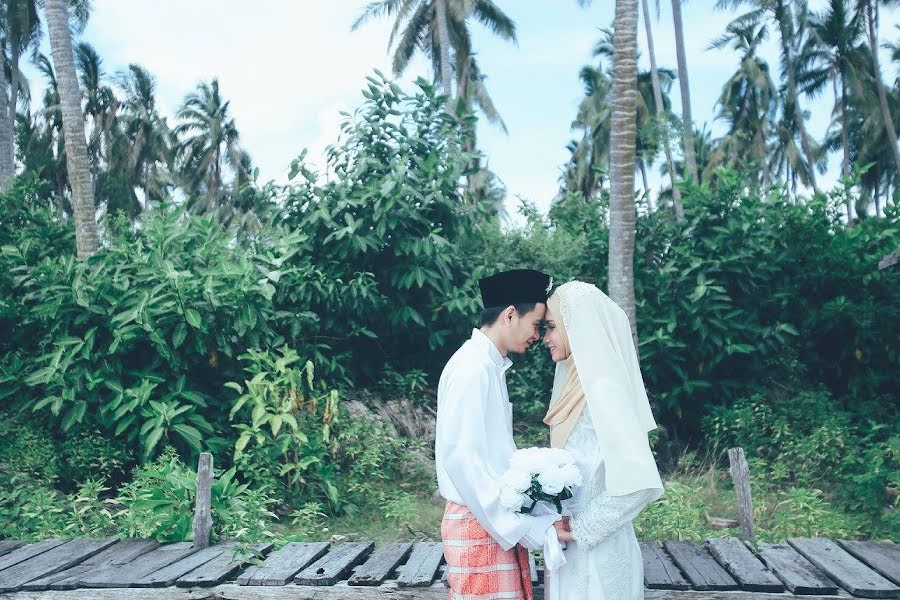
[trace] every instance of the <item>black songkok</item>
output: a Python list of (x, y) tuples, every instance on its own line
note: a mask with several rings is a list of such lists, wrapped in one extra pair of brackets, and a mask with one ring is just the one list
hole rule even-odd
[(530, 303), (546, 303), (551, 285), (551, 280), (549, 276), (536, 270), (526, 269), (518, 269), (498, 273), (479, 280), (479, 286), (484, 308), (505, 307), (512, 305)]

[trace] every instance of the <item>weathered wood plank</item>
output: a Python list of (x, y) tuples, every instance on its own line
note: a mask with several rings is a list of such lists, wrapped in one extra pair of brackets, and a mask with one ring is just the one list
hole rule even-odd
[[(278, 587), (252, 587), (225, 584), (209, 588), (99, 589), (91, 590), (90, 600), (382, 600), (447, 600), (447, 590), (440, 588), (421, 588), (349, 587), (345, 586), (327, 587), (308, 587), (300, 586)], [(834, 600), (831, 596), (797, 596), (786, 594), (753, 593), (736, 591), (724, 592), (706, 592), (663, 590), (647, 590), (645, 594), (645, 600)], [(85, 600), (83, 589), (65, 592), (52, 591), (46, 592), (19, 592), (8, 595), (4, 600)], [(538, 589), (535, 600), (543, 600)]]
[(800, 553), (842, 587), (854, 596), (866, 598), (900, 598), (900, 588), (852, 556), (831, 540), (824, 538), (789, 538), (788, 542)]
[(111, 565), (92, 571), (76, 579), (78, 587), (104, 588), (115, 587), (133, 587), (145, 576), (184, 558), (196, 551), (189, 542), (179, 542), (161, 546), (145, 554), (141, 554), (129, 562), (121, 565)]
[(23, 590), (37, 591), (50, 589), (57, 590), (76, 589), (78, 578), (92, 571), (107, 566), (124, 564), (143, 554), (150, 552), (160, 546), (157, 542), (150, 540), (121, 540), (101, 552), (90, 557), (84, 561), (65, 570), (46, 577), (31, 581), (23, 586)]
[(900, 585), (900, 545), (887, 541), (882, 542), (874, 541), (860, 541), (842, 540), (837, 543), (848, 552), (891, 581), (895, 584)]
[(755, 541), (753, 506), (749, 474), (749, 467), (742, 447), (728, 449), (730, 468), (730, 474), (733, 481), (739, 506), (741, 533), (744, 540)]
[(692, 542), (684, 541), (668, 541), (663, 544), (666, 550), (694, 588), (700, 591), (713, 591), (738, 590), (738, 584), (725, 569), (719, 565), (706, 549)]
[(209, 539), (212, 526), (211, 501), (211, 491), (213, 476), (213, 462), (212, 455), (206, 451), (199, 455), (196, 482), (195, 508), (192, 526), (193, 540), (193, 547), (197, 549), (209, 547)]
[(330, 586), (346, 576), (353, 568), (361, 563), (367, 558), (374, 548), (374, 542), (343, 542), (332, 547), (328, 553), (299, 572), (293, 581), (298, 585), (313, 586)]
[(267, 557), (264, 563), (258, 566), (251, 566), (238, 577), (236, 583), (240, 585), (265, 586), (285, 585), (289, 581), (299, 572), (328, 552), (329, 543), (325, 542), (307, 543), (292, 542), (287, 544)]
[(56, 539), (48, 539), (42, 541), (24, 545), (8, 553), (0, 558), (0, 572), (15, 565), (25, 561), (51, 549), (66, 543), (66, 540)]
[(896, 265), (900, 260), (900, 249), (899, 249), (889, 254), (884, 256), (879, 262), (878, 267), (879, 270), (883, 270), (889, 267)]
[(0, 557), (26, 544), (26, 541), (14, 540), (4, 540), (0, 542)]
[(247, 564), (252, 558), (265, 556), (273, 548), (273, 543), (262, 543), (246, 547), (243, 551), (235, 552), (239, 545), (225, 549), (223, 553), (197, 568), (182, 576), (177, 580), (176, 585), (181, 587), (200, 586), (212, 586), (221, 583), (238, 571), (241, 567)]
[(385, 581), (399, 564), (406, 560), (412, 550), (412, 543), (388, 543), (376, 549), (364, 564), (359, 566), (348, 581), (350, 586), (377, 586)]
[(764, 543), (760, 542), (758, 546), (758, 553), (763, 561), (785, 585), (790, 592), (794, 594), (808, 595), (812, 594), (827, 595), (837, 594), (837, 588), (836, 584), (798, 552), (788, 544)]
[(111, 546), (116, 542), (115, 538), (98, 539), (80, 538), (55, 547), (28, 560), (19, 563), (0, 572), (0, 592), (14, 591), (30, 581), (51, 575), (75, 565)]
[(227, 550), (225, 546), (214, 546), (200, 549), (189, 555), (160, 569), (146, 575), (134, 582), (134, 587), (166, 587), (174, 585), (178, 578), (207, 563), (220, 555)]
[(444, 559), (442, 543), (419, 542), (415, 547), (412, 554), (406, 564), (399, 570), (397, 583), (401, 587), (422, 587), (431, 585), (441, 564)]
[(688, 590), (690, 585), (669, 557), (657, 542), (641, 542), (640, 546), (643, 558), (645, 586), (650, 589)]
[(743, 590), (761, 592), (779, 592), (784, 591), (784, 587), (780, 580), (758, 559), (742, 541), (734, 538), (710, 538), (707, 543), (710, 553), (735, 579)]

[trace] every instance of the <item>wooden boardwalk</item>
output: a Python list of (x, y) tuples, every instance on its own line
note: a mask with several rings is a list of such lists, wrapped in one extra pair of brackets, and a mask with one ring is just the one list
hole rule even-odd
[[(31, 544), (15, 541), (0, 541), (0, 598), (29, 599), (164, 600), (168, 599), (301, 600), (366, 600), (385, 597), (402, 600), (447, 598), (441, 543), (390, 543), (377, 548), (371, 542), (313, 543), (290, 543), (275, 551), (270, 543), (247, 547), (227, 543), (196, 550), (188, 543), (160, 544), (153, 541), (104, 539), (47, 540)], [(642, 542), (648, 600), (771, 600), (798, 597), (810, 599), (831, 597), (900, 598), (900, 544), (889, 542), (833, 541), (821, 538), (796, 538), (782, 544), (761, 543), (755, 551), (736, 538), (720, 538), (701, 544), (680, 541)], [(543, 576), (532, 560), (531, 578), (539, 585)]]

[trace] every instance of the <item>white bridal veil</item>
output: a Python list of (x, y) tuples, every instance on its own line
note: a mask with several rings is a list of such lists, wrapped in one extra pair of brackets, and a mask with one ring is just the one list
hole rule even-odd
[[(571, 281), (560, 286), (556, 292), (560, 298), (561, 317), (566, 329), (572, 356), (580, 378), (598, 440), (598, 449), (605, 465), (606, 493), (613, 496), (621, 496), (647, 489), (663, 489), (657, 466), (649, 445), (648, 433), (657, 427), (652, 414), (640, 370), (628, 319), (624, 311), (594, 285), (578, 281)], [(557, 363), (551, 403), (555, 403), (565, 385), (569, 360)]]

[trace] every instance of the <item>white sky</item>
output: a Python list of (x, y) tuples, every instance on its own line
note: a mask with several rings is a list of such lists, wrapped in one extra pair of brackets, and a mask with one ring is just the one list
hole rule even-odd
[[(367, 0), (261, 0), (251, 3), (228, 0), (94, 0), (91, 20), (82, 38), (96, 46), (109, 75), (135, 61), (157, 76), (159, 109), (171, 118), (184, 97), (199, 81), (218, 77), (246, 147), (260, 170), (260, 180), (286, 181), (288, 164), (306, 146), (312, 160), (321, 165), (324, 147), (337, 139), (341, 110), (350, 111), (361, 103), (365, 78), (375, 67), (390, 74), (390, 58), (386, 49), (391, 21), (373, 21), (354, 33), (349, 28)], [(598, 28), (611, 26), (613, 0), (597, 0), (590, 9), (579, 9), (575, 0), (496, 0), (517, 23), (519, 46), (500, 41), (479, 25), (474, 26), (475, 47), (493, 99), (509, 129), (508, 135), (486, 123), (480, 124), (479, 141), (491, 167), (508, 187), (508, 211), (514, 214), (517, 194), (546, 210), (558, 188), (558, 176), (568, 154), (564, 145), (575, 136), (569, 129), (583, 90), (577, 76), (599, 35)], [(683, 10), (694, 119), (698, 126), (707, 121), (715, 136), (723, 127), (713, 123), (714, 105), (723, 84), (738, 66), (735, 52), (705, 50), (735, 15), (713, 10), (714, 0), (689, 0)], [(669, 1), (663, 1), (654, 29), (658, 66), (676, 68)], [(801, 100), (811, 112), (810, 133), (821, 140), (830, 119), (831, 94), (814, 102)], [(882, 40), (897, 40), (900, 11), (882, 11)], [(430, 76), (430, 65), (420, 58), (400, 81), (406, 87), (418, 75)], [(776, 35), (770, 30), (770, 43), (763, 55), (777, 71)], [(822, 186), (835, 181), (840, 161), (834, 156)], [(638, 29), (643, 68), (647, 68), (643, 22)], [(35, 99), (42, 83), (34, 69), (29, 69)], [(890, 82), (897, 74), (884, 53), (882, 63)], [(676, 83), (671, 94), (674, 110), (681, 112)], [(822, 7), (826, 0), (810, 0), (813, 7)], [(654, 166), (651, 184), (659, 179)]]

